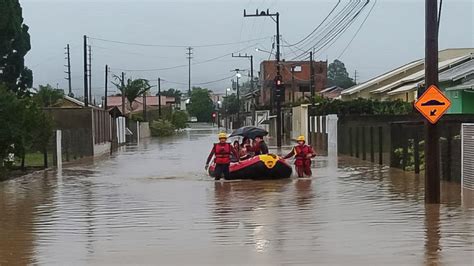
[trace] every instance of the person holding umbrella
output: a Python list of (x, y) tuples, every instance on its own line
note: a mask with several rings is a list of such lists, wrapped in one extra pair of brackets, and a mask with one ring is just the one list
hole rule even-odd
[(206, 172), (208, 170), (209, 164), (212, 158), (215, 157), (214, 161), (216, 165), (214, 173), (215, 180), (220, 180), (223, 174), (226, 180), (229, 178), (229, 168), (231, 161), (231, 154), (233, 154), (238, 161), (239, 155), (231, 144), (227, 142), (227, 133), (219, 133), (218, 135), (219, 143), (215, 143), (207, 159), (205, 167)]
[(305, 137), (301, 135), (297, 139), (297, 145), (292, 149), (290, 153), (286, 155), (283, 159), (287, 159), (295, 156), (295, 167), (299, 178), (301, 178), (305, 175), (310, 176), (312, 175), (311, 166), (311, 158), (315, 157), (316, 155), (314, 151), (311, 146), (305, 144)]

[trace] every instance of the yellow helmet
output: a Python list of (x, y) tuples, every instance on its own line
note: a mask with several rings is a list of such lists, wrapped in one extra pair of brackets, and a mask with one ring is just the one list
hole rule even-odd
[(227, 134), (223, 132), (218, 134), (218, 139), (227, 139)]
[(298, 143), (300, 141), (305, 141), (305, 137), (302, 135), (300, 135), (297, 139)]

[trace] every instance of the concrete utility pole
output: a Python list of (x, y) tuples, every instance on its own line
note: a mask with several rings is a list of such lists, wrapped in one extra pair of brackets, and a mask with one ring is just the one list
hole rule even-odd
[(89, 86), (88, 84), (89, 90), (89, 101), (92, 102), (92, 86), (91, 82), (92, 80), (91, 73), (92, 75), (91, 68), (92, 57), (91, 50), (91, 45), (88, 45), (88, 52), (89, 50), (88, 57), (88, 71), (89, 73), (88, 78)]
[(158, 78), (158, 106), (159, 118), (161, 118), (161, 113), (162, 115), (161, 110), (161, 78)]
[(314, 72), (313, 57), (313, 53), (311, 50), (309, 53), (310, 69), (310, 73), (309, 88), (311, 97), (310, 102), (311, 100), (311, 106), (308, 107), (308, 112), (307, 116), (308, 116), (307, 122), (308, 132), (307, 131), (308, 137), (307, 135), (308, 140), (308, 144), (312, 144), (311, 132), (311, 128), (314, 128), (313, 123), (314, 119), (311, 119), (311, 115), (315, 105), (314, 100), (315, 95), (314, 86)]
[(239, 80), (241, 76), (240, 72), (239, 74), (240, 69), (236, 69), (234, 70), (236, 73), (236, 93), (238, 109), (237, 114), (237, 126), (239, 127), (241, 126), (240, 121), (240, 108), (241, 110), (240, 101), (240, 95)]
[(121, 91), (122, 107), (122, 115), (126, 116), (125, 115), (125, 95), (124, 91), (125, 87), (125, 74), (123, 71), (121, 74)]
[(249, 58), (250, 60), (250, 76), (251, 80), (250, 82), (251, 90), (253, 93), (254, 87), (254, 78), (253, 73), (254, 75), (253, 66), (253, 55), (247, 55), (247, 52), (245, 55), (241, 55), (240, 52), (238, 55), (234, 55), (232, 52), (232, 57), (237, 58)]
[(354, 82), (357, 86), (357, 76), (358, 78), (357, 74), (357, 70), (355, 70), (354, 73)]
[(189, 51), (185, 54), (187, 54), (188, 64), (188, 96), (191, 97), (191, 61), (193, 53), (192, 51), (193, 49), (192, 47), (188, 47), (187, 50)]
[[(279, 12), (274, 13), (270, 13), (268, 9), (259, 13), (258, 8), (254, 14), (247, 14), (244, 8), (244, 17), (271, 17), (276, 24), (276, 56), (275, 54), (276, 60), (276, 69), (277, 73), (275, 81), (280, 80), (281, 82), (280, 65), (280, 38), (279, 17)], [(282, 133), (281, 100), (282, 96), (284, 96), (284, 86), (280, 82), (276, 82), (275, 87), (276, 92), (275, 94), (276, 98), (277, 114), (277, 147), (281, 149), (282, 139)]]
[(108, 65), (105, 65), (105, 86), (104, 103), (104, 110), (107, 110), (107, 104), (108, 88), (108, 74), (109, 70)]
[(73, 97), (74, 96), (72, 92), (71, 75), (71, 70), (70, 53), (70, 48), (69, 44), (67, 44), (66, 49), (67, 66), (67, 71), (65, 72), (67, 75), (66, 80), (68, 80), (68, 95), (69, 97)]
[[(425, 172), (425, 203), (430, 204), (435, 204), (440, 203), (440, 175), (439, 152), (439, 146), (438, 125), (425, 121), (425, 163), (426, 167)], [(437, 1), (433, 0), (425, 0), (425, 87), (419, 90), (419, 97), (429, 86), (433, 85), (438, 86), (438, 32)]]
[(84, 103), (85, 107), (88, 107), (89, 102), (88, 83), (88, 66), (87, 47), (87, 37), (85, 34), (83, 37), (83, 53), (84, 73), (83, 81), (84, 79)]

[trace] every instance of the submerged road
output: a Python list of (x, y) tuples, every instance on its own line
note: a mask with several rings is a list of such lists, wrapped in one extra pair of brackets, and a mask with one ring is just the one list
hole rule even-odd
[(347, 158), (331, 159), (317, 156), (312, 179), (273, 181), (214, 181), (204, 173), (204, 162), (216, 135), (216, 131), (195, 129), (169, 139), (151, 139), (134, 146), (129, 146), (107, 159), (64, 167), (61, 171), (29, 176), (0, 183), (0, 265), (23, 264), (54, 264), (58, 265), (83, 264), (110, 265), (125, 264), (184, 265), (308, 265), (327, 264), (352, 265), (472, 265), (474, 254), (474, 207), (461, 201), (458, 184), (443, 184), (442, 204), (425, 207), (423, 199), (423, 177)]

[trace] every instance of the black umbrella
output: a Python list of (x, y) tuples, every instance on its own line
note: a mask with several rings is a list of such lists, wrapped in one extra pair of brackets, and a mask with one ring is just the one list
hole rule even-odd
[(251, 139), (255, 139), (255, 137), (260, 136), (265, 136), (269, 133), (266, 130), (259, 128), (251, 126), (244, 126), (246, 127), (237, 128), (239, 129), (234, 130), (230, 136), (231, 137), (239, 136), (246, 137)]

